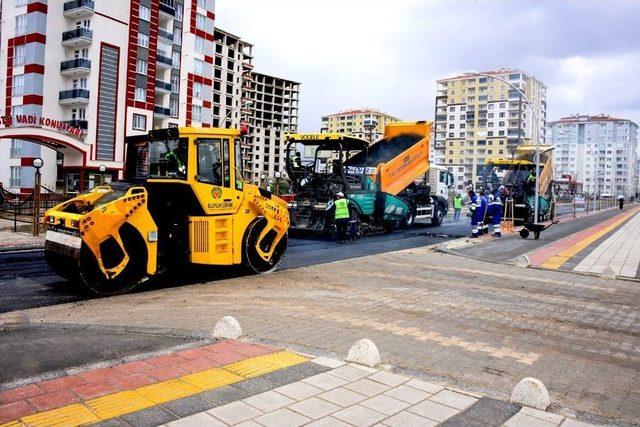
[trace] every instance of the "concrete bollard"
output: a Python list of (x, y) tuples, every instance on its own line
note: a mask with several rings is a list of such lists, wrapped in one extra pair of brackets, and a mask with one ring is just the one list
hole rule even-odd
[(530, 263), (530, 262), (529, 258), (525, 255), (521, 255), (517, 257), (515, 261), (515, 266), (524, 268), (529, 267)]
[(370, 339), (362, 339), (354, 344), (350, 349), (346, 361), (361, 364), (369, 367), (373, 367), (381, 363), (381, 361), (379, 352), (375, 344)]
[(238, 321), (234, 317), (230, 316), (225, 316), (218, 321), (215, 326), (212, 336), (215, 338), (223, 338), (227, 339), (232, 338), (239, 338), (242, 334), (242, 329)]
[(531, 407), (545, 411), (550, 405), (550, 396), (545, 386), (540, 380), (533, 378), (525, 378), (516, 385), (510, 397), (511, 402), (530, 407)]
[(617, 276), (615, 270), (609, 265), (604, 267), (602, 273), (601, 272), (601, 277), (611, 279), (615, 279)]

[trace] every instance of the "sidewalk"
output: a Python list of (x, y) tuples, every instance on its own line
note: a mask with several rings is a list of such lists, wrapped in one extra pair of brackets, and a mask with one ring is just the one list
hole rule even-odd
[(12, 251), (30, 249), (38, 248), (39, 249), (44, 247), (44, 232), (37, 237), (30, 233), (7, 231), (9, 230), (0, 230), (0, 252), (7, 251)]
[(367, 426), (379, 423), (386, 426), (468, 426), (472, 425), (539, 426), (584, 426), (588, 425), (558, 415), (448, 388), (444, 386), (383, 370), (379, 370), (324, 357), (313, 358), (273, 347), (236, 340), (229, 340), (200, 347), (127, 363), (83, 371), (49, 380), (36, 382), (0, 393), (0, 423), (2, 427), (27, 425), (32, 426), (74, 425), (148, 426), (165, 424), (169, 426), (224, 426), (228, 425), (259, 426), (349, 426)]
[(602, 274), (606, 267), (610, 266), (614, 275), (623, 277), (640, 278), (640, 208), (635, 206), (628, 211), (622, 212), (607, 220), (545, 246), (527, 254), (531, 265), (547, 269), (556, 269)]

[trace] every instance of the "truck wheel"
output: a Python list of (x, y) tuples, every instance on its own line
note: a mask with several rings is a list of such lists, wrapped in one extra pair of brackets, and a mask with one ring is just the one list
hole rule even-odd
[(441, 225), (442, 222), (445, 215), (444, 208), (443, 210), (442, 206), (438, 206), (434, 215), (434, 216), (431, 221), (433, 226), (437, 226)]
[(415, 218), (413, 212), (410, 210), (409, 210), (403, 223), (403, 227), (409, 229), (407, 228), (411, 228), (414, 222)]
[[(129, 262), (118, 276), (112, 279), (105, 276), (101, 271), (95, 257), (89, 248), (83, 243), (78, 264), (78, 281), (93, 294), (101, 296), (107, 296), (120, 294), (128, 292), (135, 288), (141, 281), (145, 274), (147, 258), (147, 253), (144, 241), (135, 228), (126, 223), (120, 230), (120, 235), (129, 256)], [(109, 267), (112, 262), (105, 260), (109, 257), (115, 257), (119, 255), (112, 253), (107, 253), (105, 249), (101, 249), (104, 264)]]
[(525, 239), (529, 236), (529, 230), (525, 228), (522, 228), (519, 233), (522, 238)]
[[(284, 235), (273, 252), (272, 261), (268, 262), (264, 261), (257, 253), (257, 241), (267, 222), (265, 218), (260, 218), (251, 223), (246, 231), (243, 248), (243, 265), (250, 274), (268, 273), (276, 270), (283, 260), (287, 248), (288, 238), (287, 234)], [(269, 243), (269, 237), (267, 234), (266, 242)]]

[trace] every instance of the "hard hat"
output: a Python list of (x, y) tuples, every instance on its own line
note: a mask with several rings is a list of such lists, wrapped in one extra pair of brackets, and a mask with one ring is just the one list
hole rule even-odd
[(342, 192), (338, 192), (336, 195), (339, 197), (344, 197), (344, 194)]

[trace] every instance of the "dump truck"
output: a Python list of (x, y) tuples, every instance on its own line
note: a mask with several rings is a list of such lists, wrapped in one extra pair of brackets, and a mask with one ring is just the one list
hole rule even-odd
[[(486, 158), (484, 171), (482, 172), (480, 186), (490, 192), (497, 190), (500, 186), (504, 186), (507, 196), (513, 199), (514, 221), (517, 225), (534, 222), (535, 182), (528, 178), (535, 177), (536, 169), (535, 159), (537, 150), (535, 145), (522, 145), (516, 148), (515, 156), (511, 159), (505, 158)], [(555, 199), (553, 191), (553, 159), (552, 152), (555, 147), (548, 145), (541, 145), (540, 150), (538, 190), (539, 194), (538, 221), (545, 221), (552, 218)]]
[(283, 259), (286, 252), (289, 217), (286, 203), (269, 192), (242, 181), (240, 131), (231, 129), (183, 127), (155, 130), (143, 135), (126, 138), (127, 153), (125, 181), (102, 185), (52, 208), (45, 213), (46, 232), (45, 256), (52, 269), (62, 277), (80, 284), (97, 295), (112, 295), (130, 291), (145, 280), (169, 271), (185, 272), (189, 266), (240, 266), (250, 273), (262, 273), (274, 270)]
[[(342, 192), (351, 201), (352, 213), (365, 232), (373, 230), (392, 230), (400, 226), (411, 226), (415, 220), (427, 220), (436, 226), (441, 223), (448, 210), (447, 196), (431, 193), (429, 166), (429, 139), (432, 126), (430, 122), (399, 122), (386, 125), (383, 139), (370, 146), (368, 141), (339, 133), (295, 134), (287, 135), (286, 168), (292, 183), (292, 192), (284, 198), (288, 201), (292, 230), (309, 230), (317, 232), (327, 232), (331, 230), (333, 218), (327, 208), (338, 192)], [(291, 153), (299, 153), (302, 147), (313, 147), (313, 160), (304, 163)], [(442, 175), (445, 187), (453, 185), (453, 175), (444, 168)]]

